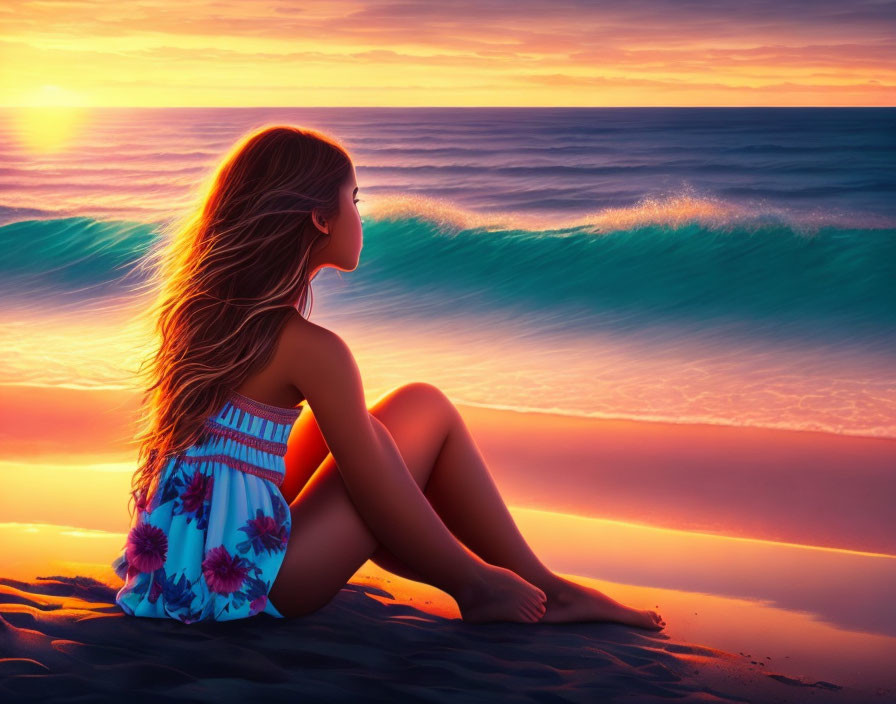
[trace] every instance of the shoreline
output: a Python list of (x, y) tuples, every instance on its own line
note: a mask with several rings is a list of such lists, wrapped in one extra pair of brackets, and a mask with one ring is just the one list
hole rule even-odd
[[(896, 656), (896, 621), (885, 616), (896, 565), (886, 534), (896, 441), (781, 430), (582, 418), (526, 412), (499, 411), (457, 404), (522, 534), (552, 570), (638, 608), (657, 608), (670, 625), (656, 638), (614, 624), (577, 624), (539, 633), (536, 646), (525, 641), (519, 656), (539, 667), (546, 657), (556, 669), (580, 662), (569, 648), (584, 648), (599, 658), (569, 676), (612, 694), (621, 676), (635, 687), (670, 687), (677, 695), (751, 697), (756, 701), (796, 701), (810, 692), (817, 701), (874, 701), (873, 691), (896, 692), (888, 667)], [(86, 616), (100, 624), (94, 643), (81, 642), (87, 660), (120, 637), (119, 628), (161, 637), (172, 624), (114, 623), (88, 612), (52, 606), (38, 578), (65, 575), (96, 579), (110, 589), (119, 581), (108, 564), (121, 546), (128, 523), (126, 500), (133, 459), (127, 441), (136, 398), (131, 392), (0, 387), (0, 553), (5, 556), (0, 574), (0, 616), (6, 624), (6, 645), (21, 650), (17, 627), (42, 633), (41, 641), (78, 640), (74, 623), (59, 631), (50, 616), (64, 623)], [(349, 637), (362, 622), (371, 643), (379, 641), (384, 623), (398, 639), (441, 638), (459, 614), (450, 597), (431, 586), (397, 577), (367, 560), (320, 619), (336, 618), (317, 635), (355, 664), (347, 672), (366, 687), (369, 667)], [(468, 657), (463, 649), (444, 654), (431, 665), (457, 673), (460, 662), (471, 664), (462, 685), (470, 691), (495, 685), (482, 671), (484, 656), (495, 672), (522, 687), (532, 683), (496, 652)], [(288, 624), (267, 624), (259, 633), (281, 633), (297, 658), (308, 657), (309, 641), (288, 632)], [(129, 663), (133, 677), (173, 662)], [(0, 666), (0, 692), (10, 668), (26, 667), (15, 657)], [(510, 623), (491, 631), (501, 640), (521, 635)], [(24, 656), (42, 663), (57, 657), (52, 648)], [(857, 604), (850, 597), (860, 583), (869, 597)], [(287, 681), (291, 671), (270, 671), (274, 681)], [(626, 675), (621, 668), (629, 657), (640, 663)], [(207, 673), (191, 686), (210, 686)], [(625, 633), (626, 642), (613, 641), (616, 633)], [(332, 682), (332, 671), (317, 674)]]
[[(714, 425), (685, 425), (665, 422), (597, 419), (531, 412), (502, 411), (456, 403), (506, 503), (521, 507), (711, 534), (896, 556), (896, 534), (888, 529), (891, 513), (890, 496), (896, 495), (896, 439), (833, 435), (828, 433)], [(0, 386), (0, 455), (4, 464), (58, 465), (53, 478), (65, 484), (64, 467), (119, 463), (124, 471), (135, 455), (131, 442), (138, 406), (134, 392)], [(69, 496), (57, 486), (17, 472), (9, 497), (0, 496), (0, 510), (11, 521), (67, 522), (55, 516), (35, 516), (28, 512), (35, 492), (46, 495), (51, 505), (61, 502)], [(90, 527), (112, 530), (121, 522), (105, 505)], [(112, 478), (97, 479), (111, 491)]]
[[(816, 429), (767, 426), (731, 423), (723, 421), (683, 421), (610, 415), (586, 415), (532, 407), (521, 408), (510, 406), (490, 405), (452, 400), (457, 407), (468, 409), (471, 414), (488, 414), (545, 417), (559, 421), (619, 424), (637, 424), (641, 426), (669, 429), (690, 428), (711, 432), (715, 430), (766, 433), (781, 433), (805, 435), (814, 440), (835, 442), (839, 439), (850, 440), (864, 440), (896, 443), (896, 437), (845, 432), (841, 433)], [(119, 388), (68, 387), (30, 384), (13, 384), (0, 382), (0, 414), (4, 413), (4, 407), (17, 406), (32, 411), (41, 406), (46, 410), (51, 410), (47, 404), (35, 399), (40, 398), (57, 400), (60, 394), (87, 395), (94, 397), (104, 397), (98, 405), (119, 408), (136, 417), (137, 407), (137, 392)], [(368, 406), (373, 402), (368, 398)]]
[(701, 428), (707, 431), (717, 428), (771, 431), (790, 433), (805, 433), (832, 438), (852, 438), (873, 440), (896, 441), (896, 436), (872, 435), (845, 432), (839, 433), (826, 430), (728, 423), (723, 421), (680, 421), (612, 415), (589, 415), (534, 408), (518, 408), (507, 406), (481, 404), (459, 401), (455, 401), (456, 406), (488, 412), (541, 416), (547, 416), (559, 419), (580, 419), (586, 421), (632, 423), (655, 426)]

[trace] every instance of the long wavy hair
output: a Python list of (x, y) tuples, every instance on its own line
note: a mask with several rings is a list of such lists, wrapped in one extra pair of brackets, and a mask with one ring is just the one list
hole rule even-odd
[(334, 138), (309, 128), (277, 125), (257, 128), (238, 140), (200, 191), (197, 206), (170, 226), (137, 263), (137, 268), (149, 271), (145, 284), (156, 296), (146, 311), (155, 340), (137, 373), (144, 391), (138, 423), (143, 427), (134, 436), (139, 449), (130, 498), (140, 510), (153, 500), (161, 470), (169, 457), (206, 438), (203, 424), (251, 374), (264, 367), (272, 357), (281, 328), (295, 311), (306, 318), (312, 305), (309, 258), (322, 238), (329, 237), (310, 222), (313, 208), (326, 219), (339, 213), (339, 189), (351, 175), (352, 162), (346, 149)]

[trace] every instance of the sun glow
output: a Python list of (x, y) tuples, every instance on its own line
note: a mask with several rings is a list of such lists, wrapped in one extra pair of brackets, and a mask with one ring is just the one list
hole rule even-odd
[(22, 97), (13, 113), (14, 129), (20, 142), (31, 152), (37, 154), (58, 152), (66, 148), (81, 131), (86, 121), (87, 113), (87, 103), (82, 95), (55, 85), (43, 85)]
[(21, 107), (36, 108), (82, 108), (87, 106), (87, 102), (82, 95), (56, 85), (42, 85), (24, 96), (19, 104)]

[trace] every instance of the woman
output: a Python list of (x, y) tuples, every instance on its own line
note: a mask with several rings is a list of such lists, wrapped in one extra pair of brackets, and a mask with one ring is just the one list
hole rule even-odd
[(128, 615), (177, 618), (185, 622), (242, 618), (264, 612), (277, 617), (299, 617), (325, 606), (368, 558), (396, 574), (434, 585), (452, 595), (467, 623), (614, 621), (659, 631), (666, 624), (656, 612), (627, 607), (598, 592), (557, 576), (541, 563), (518, 531), (459, 412), (440, 390), (423, 382), (401, 386), (367, 409), (357, 363), (343, 339), (300, 314), (309, 300), (310, 282), (323, 266), (350, 272), (357, 267), (362, 241), (355, 170), (347, 151), (332, 138), (309, 128), (274, 126), (254, 130), (237, 143), (217, 170), (199, 209), (148, 257), (161, 260), (154, 277), (160, 293), (152, 312), (160, 343), (151, 364), (133, 493), (137, 509), (124, 550), (113, 565), (125, 581), (115, 600)]

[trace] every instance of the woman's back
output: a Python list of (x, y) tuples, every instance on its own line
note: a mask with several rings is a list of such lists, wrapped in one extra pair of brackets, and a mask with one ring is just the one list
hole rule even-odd
[[(162, 618), (176, 618), (187, 623), (202, 620), (232, 620), (263, 612), (282, 617), (266, 597), (284, 557), (291, 526), (290, 510), (279, 488), (285, 476), (285, 457), (289, 434), (304, 406), (290, 407), (264, 402), (234, 390), (219, 412), (205, 420), (203, 439), (167, 460), (161, 471), (157, 492), (151, 506), (139, 505), (125, 545), (113, 566), (125, 583), (116, 596), (116, 601), (128, 615)], [(297, 333), (296, 323), (286, 323), (278, 341), (276, 352), (265, 369), (250, 377), (240, 388), (300, 393), (278, 374), (290, 347), (284, 340)]]
[(292, 368), (302, 361), (295, 358), (294, 350), (297, 342), (309, 325), (314, 325), (301, 316), (295, 311), (283, 325), (278, 337), (272, 358), (264, 368), (253, 373), (236, 390), (242, 395), (251, 399), (255, 399), (266, 405), (290, 408), (296, 407), (306, 399), (291, 381), (293, 376)]

